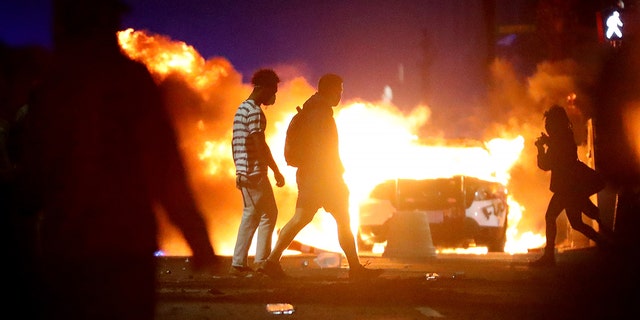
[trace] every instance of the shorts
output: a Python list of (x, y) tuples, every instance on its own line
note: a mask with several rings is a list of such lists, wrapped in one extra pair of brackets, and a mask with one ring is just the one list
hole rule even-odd
[(349, 205), (349, 191), (347, 186), (343, 179), (339, 176), (333, 179), (328, 179), (325, 177), (320, 178), (314, 177), (301, 177), (298, 171), (297, 177), (298, 191), (298, 195), (296, 204), (296, 208), (303, 208), (314, 212), (321, 208), (330, 213), (343, 211), (348, 213)]

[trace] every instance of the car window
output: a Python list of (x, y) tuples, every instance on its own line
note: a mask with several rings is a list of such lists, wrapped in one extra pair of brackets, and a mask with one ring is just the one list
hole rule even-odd
[(389, 200), (397, 210), (439, 210), (448, 209), (456, 207), (463, 208), (469, 208), (474, 201), (481, 201), (495, 199), (503, 199), (505, 195), (504, 187), (498, 183), (486, 181), (471, 177), (456, 176), (451, 178), (425, 179), (402, 179), (388, 180), (377, 185), (370, 194), (370, 198), (380, 200)]
[(421, 180), (399, 179), (397, 186), (397, 208), (401, 210), (442, 210), (460, 205), (461, 201), (461, 194), (459, 185), (455, 179), (429, 179)]

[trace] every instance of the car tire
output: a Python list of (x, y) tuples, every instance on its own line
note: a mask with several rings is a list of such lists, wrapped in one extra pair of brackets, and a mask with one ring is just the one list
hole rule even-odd
[(488, 252), (504, 252), (504, 248), (506, 243), (506, 236), (507, 226), (505, 222), (505, 225), (501, 230), (500, 234), (495, 238), (492, 240), (487, 244), (488, 250)]
[(506, 242), (504, 238), (503, 239), (497, 240), (495, 240), (491, 242), (487, 245), (488, 251), (489, 252), (504, 252), (505, 242)]

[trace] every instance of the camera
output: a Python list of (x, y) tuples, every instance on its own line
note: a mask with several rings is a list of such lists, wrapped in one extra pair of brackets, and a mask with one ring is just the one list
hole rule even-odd
[(541, 147), (548, 144), (549, 140), (549, 136), (544, 133), (540, 133), (542, 134), (536, 139), (535, 144), (537, 147)]

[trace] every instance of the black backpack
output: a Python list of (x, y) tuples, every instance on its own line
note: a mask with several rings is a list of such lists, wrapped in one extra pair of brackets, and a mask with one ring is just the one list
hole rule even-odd
[(286, 132), (284, 151), (285, 160), (288, 165), (294, 167), (298, 167), (301, 163), (303, 161), (305, 149), (308, 124), (305, 124), (306, 112), (299, 106), (296, 107), (297, 112), (293, 117), (290, 122)]

